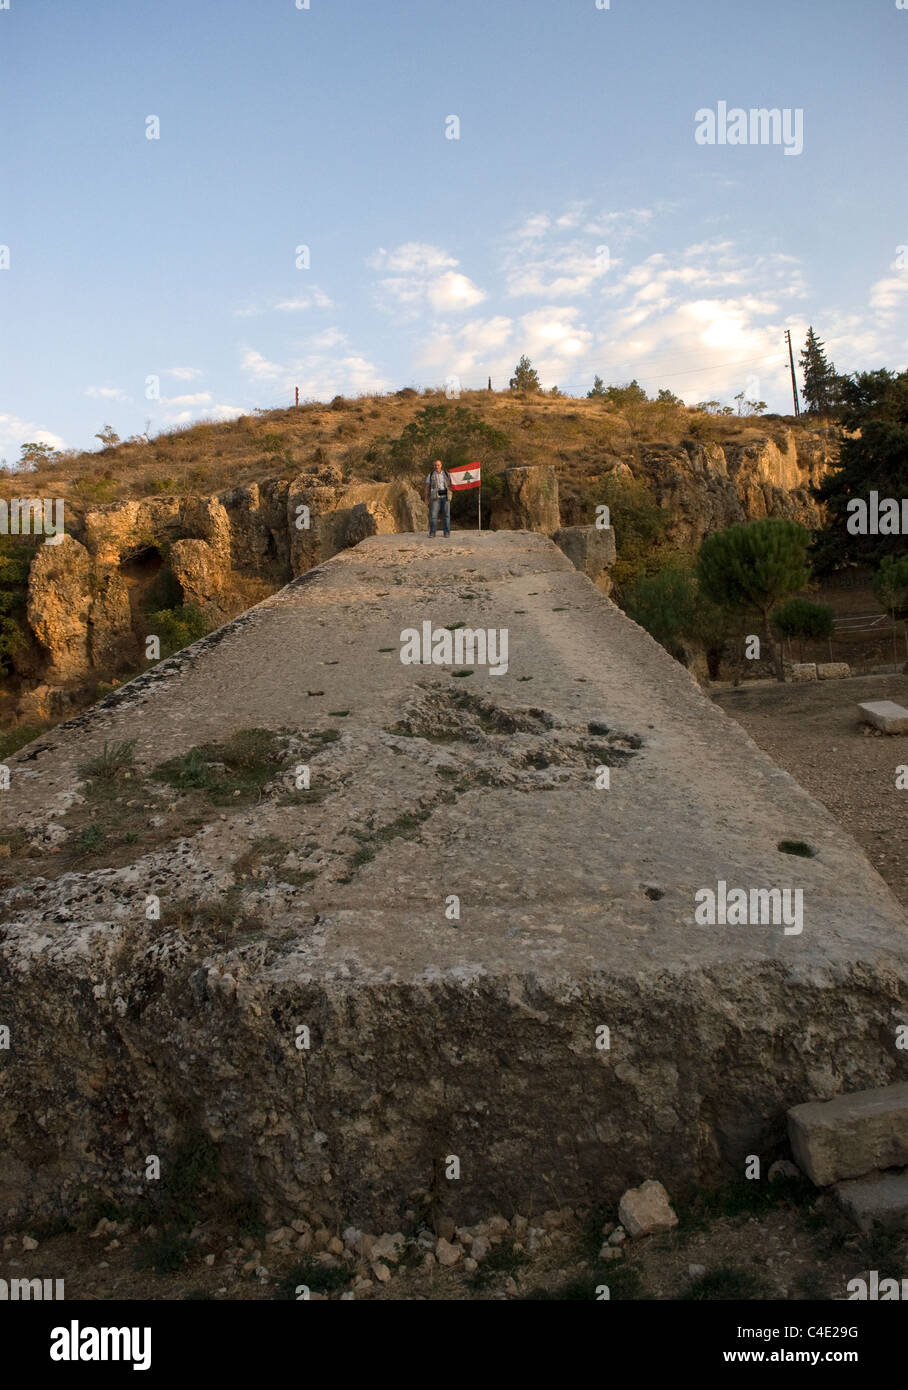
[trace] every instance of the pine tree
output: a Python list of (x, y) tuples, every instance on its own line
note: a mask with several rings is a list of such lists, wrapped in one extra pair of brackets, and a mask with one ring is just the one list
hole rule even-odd
[(764, 518), (752, 522), (734, 524), (724, 530), (711, 533), (702, 543), (698, 554), (697, 575), (701, 591), (716, 604), (760, 616), (767, 646), (779, 680), (783, 679), (782, 656), (772, 637), (770, 622), (773, 612), (780, 602), (806, 588), (809, 578), (806, 555), (811, 536), (807, 528), (790, 519)]
[(537, 372), (532, 366), (529, 358), (524, 354), (520, 359), (515, 369), (515, 375), (509, 380), (509, 387), (511, 391), (540, 392), (541, 388)]
[(606, 396), (606, 392), (603, 380), (598, 374), (594, 378), (593, 388), (587, 394), (587, 398), (593, 398)]
[(828, 412), (838, 404), (837, 377), (834, 365), (827, 361), (824, 344), (817, 336), (810, 325), (804, 347), (800, 354), (800, 361), (804, 382), (802, 394), (809, 411), (820, 413)]

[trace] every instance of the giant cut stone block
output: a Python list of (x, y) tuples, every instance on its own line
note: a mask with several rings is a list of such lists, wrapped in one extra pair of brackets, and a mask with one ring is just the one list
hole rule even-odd
[[(672, 1193), (739, 1175), (746, 1155), (779, 1146), (788, 1109), (807, 1097), (887, 1085), (906, 1073), (891, 1040), (908, 1007), (908, 931), (902, 909), (851, 838), (544, 535), (503, 531), (438, 538), (379, 533), (336, 555), (247, 612), (10, 757), (0, 840), (35, 847), (0, 859), (0, 1021), (10, 1032), (0, 1056), (0, 1214), (8, 1221), (57, 1217), (85, 1192), (147, 1204), (146, 1155), (162, 1158), (162, 1192), (176, 1157), (198, 1154), (219, 1201), (259, 1200), (274, 1227), (304, 1216), (393, 1233), (433, 1203), (444, 1218), (465, 1225), (497, 1211), (618, 1200), (626, 1188), (657, 1178)], [(109, 784), (108, 840), (83, 839), (94, 805), (81, 768), (132, 739), (136, 766)], [(465, 624), (495, 638), (500, 675), (473, 655), (452, 665), (400, 660), (427, 624), (442, 659)], [(241, 796), (230, 791), (236, 769), (217, 752), (238, 730), (248, 733)], [(802, 931), (773, 920), (773, 902), (802, 893)], [(270, 734), (279, 753), (261, 786), (254, 783), (257, 749)], [(749, 925), (726, 923), (727, 899), (759, 905)], [(782, 832), (817, 851), (797, 860), (777, 849)], [(437, 1180), (449, 1154), (460, 1157), (460, 1181)]]
[(614, 529), (610, 527), (601, 529), (593, 525), (561, 527), (553, 536), (554, 541), (564, 552), (576, 567), (595, 582), (614, 565), (616, 558), (616, 543)]
[(862, 1176), (875, 1170), (908, 1164), (908, 1082), (899, 1082), (885, 1087), (837, 1096), (825, 1102), (810, 1102), (793, 1107), (789, 1113), (789, 1134), (796, 1162), (816, 1185), (825, 1186), (842, 1179)]

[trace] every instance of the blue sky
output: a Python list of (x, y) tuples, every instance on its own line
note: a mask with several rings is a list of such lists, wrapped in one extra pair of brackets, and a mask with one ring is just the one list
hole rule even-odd
[[(302, 399), (413, 385), (505, 385), (521, 352), (529, 353), (545, 385), (584, 394), (594, 377), (669, 387), (690, 402), (744, 392), (790, 410), (784, 328), (799, 347), (812, 321), (839, 370), (908, 364), (908, 218), (905, 146), (908, 81), (908, 13), (893, 0), (610, 0), (438, 0), (280, 0), (12, 0), (0, 12), (0, 246), (9, 247), (9, 268), (0, 269), (0, 455), (13, 463), (24, 439), (42, 439), (59, 447), (96, 447), (93, 433), (108, 421), (123, 436), (201, 418), (218, 418)], [(695, 114), (719, 106), (802, 111), (803, 150), (789, 156), (783, 144), (698, 144)], [(146, 139), (149, 117), (159, 118), (160, 139)], [(297, 266), (297, 246), (309, 247), (309, 266)]]

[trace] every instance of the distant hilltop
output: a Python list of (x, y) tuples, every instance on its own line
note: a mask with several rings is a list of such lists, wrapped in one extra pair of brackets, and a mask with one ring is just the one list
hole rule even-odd
[(484, 529), (531, 529), (551, 536), (561, 527), (591, 526), (609, 504), (620, 576), (628, 511), (655, 516), (662, 543), (692, 551), (709, 532), (738, 521), (784, 515), (816, 527), (823, 515), (810, 490), (837, 459), (835, 434), (786, 417), (721, 415), (672, 400), (573, 398), (543, 394), (468, 392), (455, 399), (408, 388), (391, 395), (350, 398), (250, 414), (229, 422), (202, 422), (157, 436), (110, 443), (97, 452), (65, 453), (39, 461), (33, 471), (0, 475), (0, 500), (26, 496), (50, 501), (65, 518), (66, 537), (0, 536), (0, 557), (8, 556), (0, 584), (9, 595), (0, 658), (4, 674), (0, 724), (37, 726), (83, 709), (111, 687), (229, 620), (312, 567), (369, 535), (426, 529), (423, 479), (430, 459), (483, 462), (483, 486), (454, 496), (454, 530), (475, 528), (481, 506)]

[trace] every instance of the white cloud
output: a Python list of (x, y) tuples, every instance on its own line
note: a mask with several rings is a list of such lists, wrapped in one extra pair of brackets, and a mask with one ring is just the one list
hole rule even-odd
[[(255, 349), (245, 349), (240, 368), (260, 387), (267, 387), (270, 395), (284, 394), (290, 399), (298, 386), (301, 399), (330, 399), (336, 394), (376, 392), (387, 390), (392, 384), (368, 358), (348, 348), (346, 336), (336, 329), (329, 329), (307, 340), (307, 351), (285, 362), (273, 362)], [(332, 353), (332, 348), (342, 349)]]
[[(784, 330), (790, 328), (797, 349), (808, 329), (804, 305), (809, 288), (801, 262), (793, 255), (772, 251), (745, 252), (725, 234), (678, 249), (649, 251), (640, 261), (610, 253), (608, 274), (600, 274), (589, 253), (603, 234), (616, 244), (647, 224), (650, 216), (644, 208), (587, 221), (576, 204), (557, 217), (542, 212), (525, 221), (505, 244), (505, 292), (543, 298), (545, 306), (515, 317), (495, 314), (456, 325), (441, 321), (419, 343), (415, 365), (429, 382), (457, 374), (464, 385), (482, 386), (488, 373), (497, 389), (505, 386), (521, 353), (527, 353), (546, 388), (554, 384), (577, 394), (588, 389), (595, 374), (617, 384), (636, 376), (651, 393), (664, 384), (690, 402), (717, 397), (730, 403), (740, 390), (781, 410), (790, 408), (790, 382)], [(816, 326), (822, 325), (830, 352), (841, 371), (904, 357), (908, 342), (897, 339), (892, 317), (904, 299), (908, 280), (895, 265), (871, 290), (872, 314), (842, 315), (822, 304), (810, 308)]]
[(65, 446), (63, 439), (54, 433), (37, 426), (32, 422), (8, 413), (0, 413), (0, 457), (5, 458), (8, 464), (12, 465), (16, 463), (22, 444), (28, 442), (44, 443), (56, 450), (62, 450)]
[(391, 252), (380, 248), (366, 261), (372, 268), (393, 272), (379, 280), (376, 289), (376, 301), (383, 310), (399, 318), (414, 318), (427, 308), (439, 313), (460, 312), (474, 307), (486, 298), (486, 293), (464, 274), (456, 270), (458, 261), (439, 248), (428, 244), (412, 242), (403, 244)]
[(534, 296), (542, 298), (574, 297), (587, 294), (597, 281), (602, 281), (616, 269), (615, 248), (638, 232), (653, 216), (650, 210), (640, 209), (589, 216), (587, 201), (572, 204), (557, 217), (546, 213), (538, 213), (527, 218), (504, 241), (503, 268), (507, 293), (512, 296)]
[(279, 379), (286, 369), (279, 364), (271, 362), (256, 350), (249, 349), (244, 353), (241, 363), (241, 368), (254, 379), (260, 381), (273, 381)]
[(423, 274), (458, 265), (458, 261), (439, 248), (426, 243), (410, 242), (399, 245), (393, 252), (380, 248), (367, 258), (367, 264), (374, 269), (383, 269), (402, 274)]
[(334, 307), (334, 302), (320, 287), (313, 285), (298, 294), (265, 303), (261, 302), (251, 302), (242, 307), (232, 310), (235, 317), (257, 317), (271, 312), (292, 313), (306, 312), (311, 309), (325, 309)]
[(187, 394), (171, 397), (162, 397), (162, 403), (171, 406), (184, 406), (203, 405), (211, 402), (213, 396), (208, 392), (198, 392), (200, 393)]
[(201, 369), (193, 367), (176, 367), (169, 369), (163, 369), (159, 374), (163, 376), (170, 376), (180, 380), (191, 380), (197, 378), (203, 374)]
[(320, 308), (328, 308), (333, 307), (333, 302), (327, 294), (317, 287), (313, 287), (310, 292), (299, 296), (278, 301), (272, 306), (276, 311), (285, 312), (302, 312), (313, 307)]
[(432, 334), (423, 341), (418, 352), (417, 365), (420, 369), (438, 371), (441, 378), (451, 375), (470, 377), (481, 364), (485, 366), (486, 355), (504, 348), (510, 340), (513, 330), (513, 321), (505, 316), (496, 316), (490, 319), (473, 321), (464, 325), (455, 331), (443, 330)]
[(89, 397), (121, 401), (127, 399), (127, 393), (122, 388), (110, 387), (95, 387), (93, 386), (85, 389), (85, 395)]
[(872, 285), (870, 293), (870, 305), (881, 317), (889, 317), (900, 307), (908, 292), (908, 273), (902, 271), (894, 275), (881, 278)]

